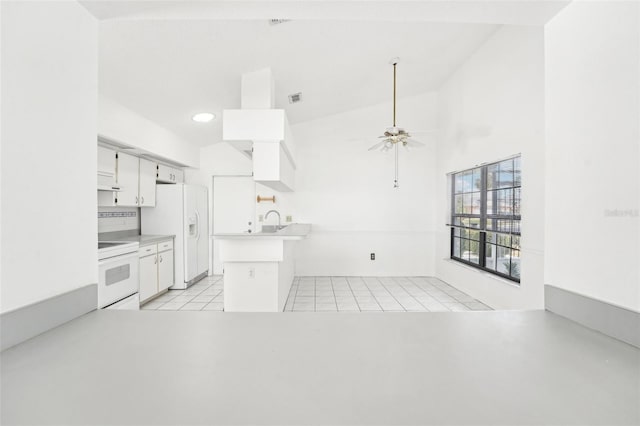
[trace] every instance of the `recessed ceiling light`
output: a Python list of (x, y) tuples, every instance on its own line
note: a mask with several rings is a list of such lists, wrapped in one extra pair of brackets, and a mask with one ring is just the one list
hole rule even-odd
[(192, 120), (196, 122), (202, 123), (206, 123), (211, 121), (216, 118), (215, 114), (211, 113), (205, 113), (198, 113), (192, 116)]

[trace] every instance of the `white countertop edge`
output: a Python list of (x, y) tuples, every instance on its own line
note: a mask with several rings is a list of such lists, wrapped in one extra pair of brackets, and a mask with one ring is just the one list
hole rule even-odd
[(214, 234), (210, 236), (211, 239), (222, 240), (253, 240), (257, 239), (280, 240), (301, 240), (307, 237), (307, 236), (311, 231), (311, 224), (296, 224), (289, 224), (286, 228), (274, 233), (244, 233)]

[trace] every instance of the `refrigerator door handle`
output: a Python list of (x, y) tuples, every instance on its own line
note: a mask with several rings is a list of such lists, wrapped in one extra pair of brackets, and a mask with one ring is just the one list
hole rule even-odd
[(200, 236), (200, 218), (199, 213), (196, 209), (195, 213), (196, 217), (196, 234), (195, 239), (198, 240), (199, 240)]

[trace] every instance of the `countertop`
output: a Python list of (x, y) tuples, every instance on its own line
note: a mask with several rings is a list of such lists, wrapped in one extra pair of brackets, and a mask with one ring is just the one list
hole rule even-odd
[(134, 235), (123, 233), (114, 232), (112, 233), (105, 233), (99, 234), (98, 241), (117, 241), (138, 242), (140, 247), (147, 245), (152, 244), (171, 239), (175, 238), (175, 235)]
[(411, 424), (505, 425), (546, 424), (640, 425), (638, 402), (639, 349), (546, 311), (424, 312), (340, 312), (235, 313), (206, 311), (132, 311), (96, 310), (1, 352), (1, 424), (75, 425), (136, 425), (323, 424), (332, 425)]
[(295, 223), (289, 225), (282, 229), (276, 232), (271, 232), (265, 233), (261, 232), (253, 233), (226, 233), (212, 235), (212, 238), (223, 240), (244, 240), (267, 239), (292, 240), (300, 240), (305, 238), (311, 231), (311, 224), (301, 224)]

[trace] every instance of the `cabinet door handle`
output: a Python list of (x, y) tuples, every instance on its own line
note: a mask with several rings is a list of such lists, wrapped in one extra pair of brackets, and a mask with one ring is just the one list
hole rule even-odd
[(144, 204), (144, 197), (141, 197), (141, 204)]
[(139, 203), (139, 199), (137, 195), (135, 198), (135, 203), (138, 204)]
[(160, 260), (158, 261), (162, 262), (163, 260), (162, 256), (160, 256)]
[(154, 264), (157, 264), (157, 258), (158, 260), (157, 256), (155, 257), (154, 258)]

